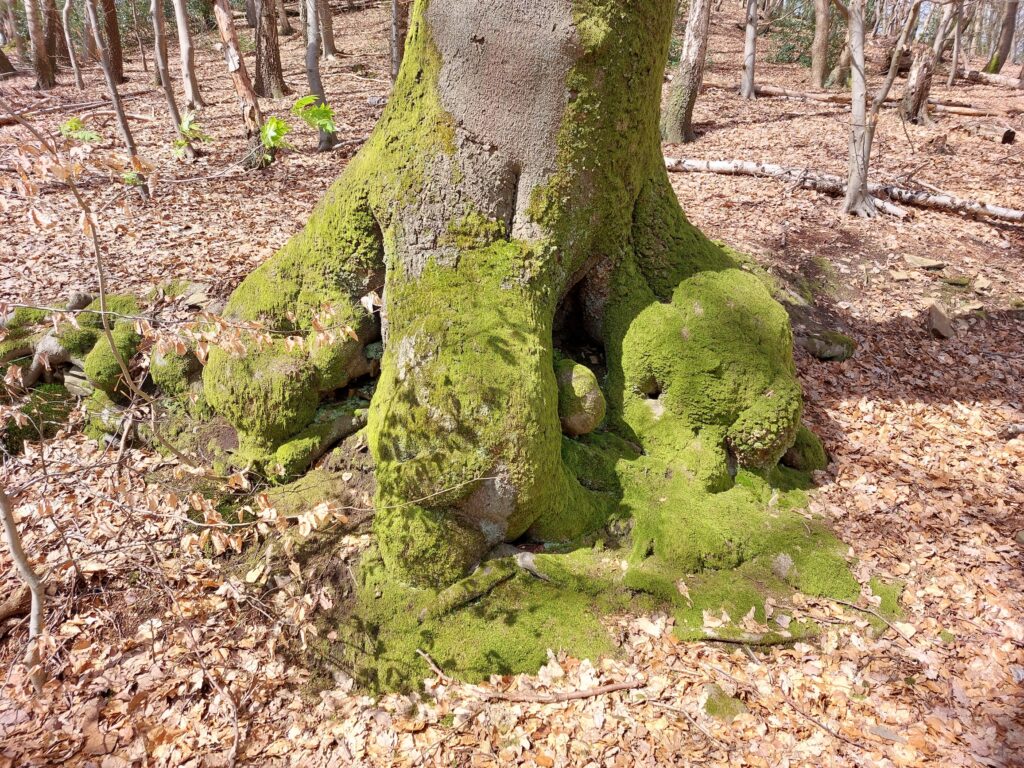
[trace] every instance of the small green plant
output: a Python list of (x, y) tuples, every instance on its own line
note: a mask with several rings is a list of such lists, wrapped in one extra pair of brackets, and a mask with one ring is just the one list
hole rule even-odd
[(127, 170), (122, 173), (122, 182), (127, 186), (132, 187), (141, 186), (143, 183), (143, 179), (137, 170)]
[(102, 137), (96, 132), (87, 128), (85, 124), (81, 118), (76, 116), (69, 119), (60, 126), (60, 132), (63, 137), (87, 143), (91, 143), (100, 141)]
[(266, 119), (260, 131), (260, 138), (261, 142), (266, 149), (271, 152), (289, 146), (285, 138), (291, 129), (288, 123), (282, 119), (275, 116), (271, 116)]
[(201, 126), (196, 120), (195, 112), (185, 112), (178, 127), (179, 137), (175, 139), (172, 146), (175, 156), (180, 159), (184, 157), (187, 147), (199, 143), (205, 143), (210, 141), (212, 137), (205, 133)]
[(333, 134), (337, 131), (333, 118), (333, 109), (316, 95), (308, 95), (297, 100), (290, 111), (312, 128)]

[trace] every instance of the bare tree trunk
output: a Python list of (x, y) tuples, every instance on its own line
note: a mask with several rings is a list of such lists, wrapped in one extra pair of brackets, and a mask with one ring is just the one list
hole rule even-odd
[(990, 59), (983, 71), (990, 74), (999, 74), (1010, 53), (1016, 26), (1016, 20), (1019, 4), (1018, 0), (1006, 0), (1005, 10), (1002, 18), (999, 37), (998, 41)]
[(278, 15), (278, 32), (279, 36), (286, 36), (294, 34), (294, 29), (289, 22), (287, 11), (284, 0), (278, 0), (276, 7)]
[(745, 99), (754, 99), (755, 68), (756, 50), (757, 24), (758, 19), (757, 12), (757, 0), (747, 0), (746, 7), (744, 55), (744, 65), (740, 96)]
[(195, 110), (206, 105), (201, 96), (195, 72), (193, 44), (188, 24), (186, 0), (172, 0), (174, 8), (184, 88), (186, 109)]
[(246, 167), (253, 168), (263, 167), (273, 161), (272, 150), (265, 148), (261, 140), (263, 118), (256, 95), (252, 88), (251, 82), (242, 57), (234, 24), (232, 12), (228, 0), (215, 0), (214, 9), (224, 50), (225, 61), (239, 99), (245, 132), (249, 142), (249, 150), (245, 163)]
[(955, 83), (957, 72), (961, 65), (962, 29), (961, 25), (963, 13), (963, 0), (957, 0), (956, 5), (954, 27), (954, 38), (952, 55), (952, 59), (947, 79), (947, 86), (951, 87)]
[(148, 73), (148, 67), (147, 58), (140, 31), (135, 2), (129, 2), (132, 14), (133, 26), (133, 30), (135, 35), (144, 72)]
[(0, 515), (2, 519), (5, 537), (12, 560), (22, 579), (28, 587), (31, 595), (31, 603), (29, 625), (29, 633), (30, 645), (24, 661), (30, 669), (35, 669), (30, 678), (37, 691), (41, 689), (46, 680), (45, 672), (42, 668), (37, 642), (30, 642), (42, 635), (46, 602), (45, 589), (41, 578), (32, 567), (23, 548), (14, 515), (13, 504), (5, 489), (0, 486)]
[(142, 171), (142, 166), (117, 87), (117, 81), (114, 74), (108, 49), (104, 46), (100, 36), (96, 5), (96, 0), (85, 0), (86, 12), (90, 20), (97, 46), (100, 51), (100, 63), (106, 81), (108, 92), (125, 148), (128, 155), (131, 168), (137, 175), (140, 182), (138, 186), (143, 198), (149, 198), (148, 184)]
[(67, 63), (69, 59), (63, 26), (60, 13), (57, 9), (55, 0), (42, 0), (42, 7), (44, 11), (45, 23), (45, 36), (47, 48), (47, 53), (55, 70), (60, 63)]
[(851, 93), (852, 97), (851, 112), (851, 125), (849, 141), (849, 158), (848, 181), (844, 206), (844, 212), (861, 216), (874, 216), (875, 210), (872, 197), (868, 190), (868, 168), (870, 156), (872, 131), (867, 119), (867, 90), (865, 70), (863, 0), (849, 0), (848, 43), (851, 55)]
[(15, 6), (16, 0), (8, 0), (6, 6), (5, 15), (10, 36), (13, 40), (15, 47), (16, 54), (21, 62), (25, 62), (26, 51), (23, 36), (20, 34), (15, 13)]
[(702, 83), (712, 4), (712, 0), (691, 0), (688, 15), (678, 73), (669, 89), (662, 115), (662, 136), (668, 143), (679, 143), (695, 141), (696, 137), (692, 129), (692, 117), (695, 104)]
[(257, 11), (257, 24), (255, 32), (256, 47), (254, 89), (258, 96), (269, 98), (282, 98), (288, 91), (283, 77), (274, 7), (274, 0), (255, 0)]
[(3, 79), (8, 76), (15, 74), (17, 71), (4, 52), (2, 48), (0, 48), (0, 79)]
[(93, 32), (91, 24), (88, 18), (88, 14), (83, 12), (83, 29), (82, 27), (84, 60), (89, 61), (98, 62), (100, 58), (100, 52), (96, 45), (96, 38)]
[(943, 8), (943, 12), (936, 31), (932, 46), (932, 50), (936, 67), (941, 63), (949, 32), (955, 19), (956, 3), (951, 0), (947, 0), (947, 4)]
[(335, 59), (339, 55), (336, 45), (333, 26), (333, 17), (329, 3), (329, 0), (318, 0), (318, 13), (320, 20), (321, 39), (323, 52), (323, 56), (328, 59)]
[(47, 54), (44, 30), (37, 0), (24, 0), (26, 23), (28, 30), (33, 65), (36, 73), (36, 88), (40, 90), (48, 90), (56, 85), (55, 69)]
[(936, 59), (933, 50), (925, 48), (918, 51), (913, 63), (908, 77), (900, 110), (902, 117), (909, 122), (916, 124), (925, 124), (931, 121), (928, 116), (928, 98), (932, 82), (934, 68)]
[[(168, 55), (164, 9), (162, 0), (151, 0), (150, 12), (154, 36), (154, 55), (155, 63), (154, 67), (165, 97), (173, 126), (175, 137), (181, 137), (182, 118), (178, 109), (168, 69)], [(181, 153), (186, 159), (191, 160), (195, 158), (196, 154), (191, 144), (185, 137)]]
[(117, 15), (117, 10), (114, 0), (101, 0), (103, 12), (104, 31), (106, 40), (106, 46), (105, 50), (112, 75), (116, 84), (121, 84), (125, 81), (123, 71), (123, 51)]
[(74, 74), (75, 83), (78, 90), (84, 90), (84, 83), (81, 72), (70, 31), (71, 18), (70, 17), (72, 0), (65, 0), (62, 11), (63, 21), (63, 28), (71, 66)]
[(390, 73), (392, 82), (396, 81), (404, 54), (405, 42), (408, 30), (409, 0), (391, 0), (391, 9), (390, 47), (391, 59), (391, 69)]
[(258, 23), (258, 18), (259, 14), (257, 9), (255, 0), (245, 0), (245, 13), (247, 26), (250, 28), (255, 28)]
[(812, 55), (811, 78), (811, 85), (815, 88), (821, 88), (824, 84), (827, 72), (827, 65), (830, 30), (831, 0), (815, 0), (814, 4), (815, 14), (815, 27), (811, 50)]
[[(320, 41), (319, 36), (321, 25), (318, 18), (321, 4), (318, 0), (304, 0), (306, 8), (306, 49), (305, 58), (306, 70), (310, 93), (318, 97), (318, 103), (326, 103), (324, 91), (321, 79), (319, 65)], [(322, 129), (319, 132), (318, 151), (322, 152), (331, 149), (335, 142), (335, 135)]]

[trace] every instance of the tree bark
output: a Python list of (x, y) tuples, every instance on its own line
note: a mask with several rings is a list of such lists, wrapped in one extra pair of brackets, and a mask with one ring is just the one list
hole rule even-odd
[(692, 126), (693, 109), (702, 84), (712, 4), (712, 0), (691, 0), (678, 72), (669, 89), (662, 116), (662, 133), (665, 140), (670, 143), (693, 142), (696, 138)]
[(42, 6), (44, 10), (45, 24), (45, 34), (48, 56), (55, 71), (60, 63), (68, 63), (69, 57), (61, 16), (56, 6), (55, 0), (42, 0)]
[[(305, 62), (307, 77), (310, 93), (316, 96), (319, 104), (326, 103), (325, 96), (320, 74), (319, 61), (321, 45), (319, 34), (322, 26), (319, 19), (320, 3), (316, 0), (304, 0), (306, 9), (306, 43)], [(318, 151), (322, 152), (331, 149), (335, 142), (335, 135), (331, 132), (319, 129)]]
[(242, 118), (246, 136), (249, 142), (249, 150), (246, 156), (245, 165), (250, 168), (264, 167), (272, 161), (272, 152), (263, 146), (261, 136), (263, 117), (240, 50), (232, 12), (228, 0), (215, 0), (214, 9), (223, 46), (226, 64), (240, 102)]
[(130, 6), (132, 12), (133, 30), (135, 36), (144, 73), (148, 73), (148, 68), (147, 57), (141, 34), (139, 27), (136, 5), (133, 1)]
[(848, 41), (851, 57), (851, 123), (849, 141), (849, 160), (848, 181), (844, 206), (845, 213), (871, 217), (875, 210), (873, 200), (868, 190), (868, 174), (873, 126), (868, 124), (867, 99), (867, 86), (865, 74), (863, 0), (849, 0)]
[[(760, 284), (686, 221), (669, 182), (660, 147), (659, 104), (676, 0), (585, 4), (564, 0), (532, 0), (527, 14), (515, 0), (418, 0), (412, 13), (407, 51), (394, 91), (373, 134), (299, 234), (238, 287), (224, 314), (284, 334), (244, 357), (213, 349), (203, 375), (208, 401), (239, 429), (239, 461), (269, 473), (295, 474), (309, 464), (296, 451), (316, 440), (316, 406), (367, 370), (365, 347), (383, 337), (380, 377), (369, 411), (367, 437), (376, 465), (377, 499), (374, 529), (384, 570), (394, 581), (443, 587), (465, 576), (495, 546), (527, 536), (541, 542), (570, 541), (601, 526), (623, 500), (622, 481), (612, 473), (599, 482), (600, 465), (685, 484), (695, 466), (717, 491), (732, 487), (735, 467), (771, 467), (793, 441), (800, 422), (800, 390), (793, 373), (788, 319)], [(601, 449), (563, 436), (558, 392), (568, 379), (590, 388), (584, 415), (592, 428), (606, 416), (608, 432), (592, 445), (629, 453), (633, 461), (607, 461)], [(602, 383), (584, 367), (561, 359), (556, 377), (555, 344), (567, 351), (573, 337), (590, 338), (606, 355), (608, 373)], [(334, 340), (298, 350), (283, 335), (316, 337), (325, 304), (347, 325)], [(654, 496), (628, 502), (655, 515), (677, 513)], [(633, 564), (664, 558), (641, 541)], [(375, 294), (384, 300), (379, 313), (365, 300)]]
[(408, 21), (410, 5), (410, 0), (391, 0), (390, 56), (391, 68), (390, 72), (392, 82), (396, 82), (404, 54), (405, 42), (408, 31)]
[(164, 6), (162, 0), (151, 0), (150, 13), (154, 36), (154, 66), (159, 83), (164, 93), (176, 140), (181, 138), (184, 142), (180, 153), (184, 159), (191, 160), (195, 158), (196, 154), (190, 142), (181, 136), (182, 117), (178, 109), (174, 92), (168, 69), (168, 54), (164, 13)]
[(758, 5), (756, 0), (747, 0), (746, 5), (743, 73), (740, 94), (743, 99), (754, 99), (757, 30), (758, 17), (757, 12)]
[(71, 16), (70, 18), (72, 0), (65, 0), (62, 11), (63, 21), (63, 26), (70, 62), (73, 72), (76, 86), (78, 90), (84, 90), (84, 83), (81, 71), (71, 35)]
[(928, 110), (928, 99), (932, 83), (935, 61), (935, 55), (932, 49), (921, 48), (916, 55), (909, 74), (899, 112), (906, 121), (916, 124), (929, 123)]
[(7, 76), (15, 74), (17, 70), (15, 68), (1, 48), (0, 49), (0, 80)]
[(954, 22), (954, 38), (951, 64), (949, 70), (947, 80), (947, 87), (953, 86), (956, 80), (957, 72), (961, 65), (963, 4), (964, 0), (956, 0), (956, 6)]
[(294, 33), (294, 29), (291, 25), (288, 16), (284, 0), (279, 0), (275, 3), (278, 15), (278, 30), (279, 36), (288, 36)]
[(256, 28), (258, 22), (259, 14), (255, 0), (245, 0), (245, 14), (247, 26), (250, 28)]
[(815, 20), (814, 35), (811, 48), (812, 59), (811, 72), (811, 81), (812, 87), (819, 88), (823, 87), (827, 75), (832, 0), (815, 0), (814, 4), (815, 14)]
[(201, 95), (195, 72), (193, 44), (188, 24), (188, 20), (186, 0), (172, 0), (175, 13), (175, 17), (178, 40), (186, 108), (190, 110), (196, 110), (205, 105)]
[(123, 50), (116, 8), (115, 0), (101, 0), (103, 13), (103, 26), (106, 45), (105, 49), (109, 65), (115, 84), (121, 84), (125, 82), (123, 70)]
[(961, 70), (959, 74), (970, 82), (997, 86), (1001, 86), (1013, 88), (1024, 88), (1024, 69), (1021, 74), (1023, 77), (1017, 78), (1007, 75), (995, 75), (972, 70), (965, 72)]
[(7, 0), (5, 7), (5, 16), (10, 37), (12, 38), (19, 61), (24, 62), (26, 53), (24, 40), (19, 30), (15, 13), (15, 6), (16, 0)]
[(323, 56), (328, 59), (333, 59), (337, 58), (339, 54), (336, 45), (333, 24), (333, 15), (329, 4), (329, 0), (318, 0), (318, 14), (320, 21), (320, 34), (323, 52)]
[(998, 41), (988, 62), (983, 71), (989, 74), (999, 74), (1010, 53), (1016, 27), (1016, 21), (1019, 4), (1019, 0), (1006, 0), (1004, 12), (1001, 22)]
[(43, 22), (37, 0), (24, 0), (25, 18), (28, 31), (33, 66), (36, 74), (36, 89), (41, 90), (47, 90), (56, 86), (56, 79), (55, 68), (47, 53), (46, 43)]
[(275, 0), (255, 0), (257, 12), (257, 21), (255, 34), (256, 46), (254, 90), (258, 96), (270, 98), (282, 98), (288, 91), (283, 76), (278, 38), (278, 31), (274, 8)]

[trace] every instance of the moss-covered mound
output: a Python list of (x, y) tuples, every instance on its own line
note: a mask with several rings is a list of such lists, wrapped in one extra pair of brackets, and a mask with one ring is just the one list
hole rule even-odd
[(66, 422), (74, 407), (75, 399), (64, 387), (58, 384), (43, 384), (32, 390), (27, 400), (19, 409), (24, 418), (25, 423), (19, 424), (20, 419), (12, 416), (3, 424), (0, 436), (0, 445), (3, 451), (13, 455), (21, 452), (26, 441), (33, 441), (53, 437)]

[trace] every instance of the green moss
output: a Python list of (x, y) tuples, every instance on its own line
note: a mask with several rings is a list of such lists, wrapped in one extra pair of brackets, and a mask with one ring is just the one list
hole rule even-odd
[(956, 641), (956, 635), (948, 630), (944, 629), (940, 631), (939, 636), (942, 642), (947, 645), (952, 644)]
[(121, 419), (121, 409), (104, 391), (97, 389), (85, 402), (86, 415), (88, 420), (86, 425), (85, 434), (92, 439), (101, 443), (106, 436), (117, 432)]
[(559, 358), (555, 364), (555, 374), (558, 386), (558, 412), (563, 431), (570, 436), (576, 436), (592, 432), (603, 421), (606, 410), (606, 403), (596, 376), (589, 368), (566, 358)]
[(17, 454), (21, 452), (26, 441), (33, 441), (53, 437), (66, 422), (74, 406), (75, 400), (62, 385), (54, 384), (41, 384), (30, 392), (27, 401), (18, 409), (29, 421), (23, 425), (19, 425), (17, 420), (12, 416), (3, 423), (3, 433), (0, 437), (0, 445), (4, 453)]
[[(102, 319), (99, 299), (96, 299), (84, 308), (76, 317), (77, 325), (67, 322), (58, 334), (58, 342), (74, 357), (85, 357), (97, 344), (102, 334)], [(115, 315), (136, 315), (139, 311), (138, 303), (134, 297), (125, 295), (110, 295), (106, 300), (108, 313), (116, 313), (109, 320), (109, 324), (112, 329), (119, 325), (128, 327), (132, 326), (132, 321)]]
[(798, 470), (808, 472), (825, 469), (829, 462), (827, 454), (821, 440), (810, 430), (802, 424), (798, 429), (795, 442), (786, 452), (783, 458), (783, 464)]
[[(905, 585), (899, 581), (886, 582), (878, 578), (872, 578), (869, 583), (873, 595), (881, 598), (881, 602), (874, 611), (888, 620), (895, 620), (901, 616), (900, 599)], [(876, 632), (882, 632), (889, 628), (887, 624), (879, 618), (869, 614), (867, 618)]]
[(192, 352), (179, 353), (172, 351), (161, 353), (154, 352), (150, 361), (150, 376), (153, 382), (164, 395), (174, 397), (183, 395), (189, 391), (191, 379), (198, 373), (201, 367), (198, 360)]
[[(102, 336), (85, 358), (84, 363), (84, 371), (89, 381), (98, 389), (115, 398), (126, 398), (131, 392), (130, 385), (125, 381), (117, 356), (127, 365), (135, 354), (142, 339), (135, 331), (131, 324), (121, 323), (114, 326), (112, 333), (113, 348), (106, 337)], [(113, 349), (117, 351), (116, 357)]]
[(704, 690), (704, 710), (708, 715), (728, 723), (748, 711), (746, 706), (741, 700), (728, 695), (718, 684), (708, 684)]
[(46, 310), (27, 307), (18, 307), (13, 312), (5, 327), (9, 331), (24, 329), (28, 329), (46, 322), (49, 314)]
[(329, 502), (345, 495), (347, 485), (342, 479), (341, 474), (318, 469), (309, 472), (294, 482), (267, 489), (266, 493), (269, 501), (281, 517), (294, 518), (324, 502)]

